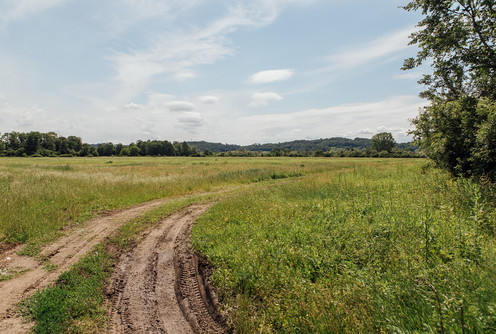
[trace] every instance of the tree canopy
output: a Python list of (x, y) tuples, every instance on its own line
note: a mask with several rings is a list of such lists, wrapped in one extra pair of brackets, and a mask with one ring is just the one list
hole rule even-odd
[(418, 117), (412, 121), (416, 128), (411, 131), (415, 140), (438, 165), (449, 170), (454, 175), (496, 178), (496, 138), (495, 134), (496, 104), (496, 4), (494, 0), (413, 0), (403, 8), (407, 10), (421, 11), (424, 17), (418, 24), (419, 30), (411, 35), (411, 44), (417, 44), (420, 49), (416, 57), (405, 60), (403, 69), (411, 69), (430, 61), (433, 73), (425, 75), (419, 82), (428, 88), (420, 95), (429, 100), (431, 104), (421, 109)]
[(496, 98), (496, 5), (494, 0), (416, 0), (403, 7), (407, 10), (421, 10), (425, 18), (417, 25), (422, 29), (412, 34), (410, 44), (417, 44), (420, 48), (416, 58), (405, 59), (404, 69), (411, 69), (420, 65), (428, 60), (432, 62), (433, 73), (424, 75), (421, 83), (427, 86), (428, 90), (421, 95), (432, 100), (440, 98), (455, 100), (464, 96)]
[(376, 151), (380, 152), (384, 151), (391, 152), (392, 150), (396, 145), (396, 143), (391, 133), (387, 132), (382, 132), (373, 136), (371, 140), (371, 148)]

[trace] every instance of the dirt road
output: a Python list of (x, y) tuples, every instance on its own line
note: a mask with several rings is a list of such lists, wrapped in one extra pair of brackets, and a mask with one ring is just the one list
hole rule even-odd
[[(111, 293), (115, 308), (113, 316), (114, 333), (138, 332), (161, 333), (179, 333), (210, 332), (221, 333), (223, 329), (217, 325), (215, 321), (205, 318), (205, 313), (210, 314), (204, 306), (197, 307), (195, 312), (189, 305), (198, 305), (197, 291), (199, 283), (183, 283), (188, 280), (176, 280), (176, 277), (188, 277), (183, 273), (176, 274), (174, 263), (174, 243), (186, 241), (185, 235), (196, 218), (207, 209), (209, 205), (196, 205), (181, 211), (167, 218), (147, 231), (144, 238), (130, 254), (123, 254), (117, 267)], [(17, 303), (38, 289), (54, 282), (60, 274), (68, 269), (97, 245), (127, 222), (167, 202), (167, 200), (156, 200), (98, 217), (88, 222), (84, 228), (69, 230), (66, 235), (55, 242), (44, 247), (41, 254), (45, 264), (49, 261), (51, 267), (56, 269), (47, 272), (42, 262), (29, 257), (16, 255), (22, 246), (0, 248), (0, 269), (5, 272), (19, 273), (16, 277), (0, 283), (0, 333), (26, 333), (33, 325), (25, 322), (15, 314), (14, 308)], [(190, 258), (194, 260), (191, 254), (176, 254), (176, 259)], [(192, 296), (181, 294), (184, 286), (194, 292)], [(192, 273), (198, 270), (189, 268)]]
[(122, 255), (113, 277), (113, 283), (109, 292), (112, 297), (113, 311), (112, 317), (113, 327), (113, 333), (174, 333), (178, 334), (199, 333), (223, 333), (225, 330), (220, 321), (216, 321), (215, 311), (209, 305), (208, 296), (199, 273), (196, 259), (189, 250), (188, 241), (188, 232), (193, 222), (209, 208), (208, 204), (191, 206), (168, 217), (148, 231), (142, 241), (129, 253)]
[[(125, 223), (138, 216), (163, 204), (166, 200), (153, 201), (98, 217), (89, 221), (84, 228), (69, 230), (66, 235), (55, 242), (43, 248), (40, 257), (45, 261), (38, 261), (30, 257), (16, 255), (20, 247), (5, 250), (0, 253), (0, 266), (4, 271), (21, 273), (17, 277), (0, 283), (0, 333), (23, 333), (30, 329), (31, 324), (24, 324), (20, 318), (16, 316), (13, 309), (18, 302), (38, 289), (46, 286), (55, 281), (60, 274), (68, 269), (100, 242), (115, 231)], [(48, 271), (43, 267), (48, 261), (55, 270)]]

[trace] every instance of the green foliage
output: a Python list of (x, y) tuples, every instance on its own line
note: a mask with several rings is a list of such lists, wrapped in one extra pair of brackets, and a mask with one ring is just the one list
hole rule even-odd
[(430, 158), (435, 161), (437, 165), (450, 171), (453, 175), (462, 176), (474, 176), (479, 177), (484, 176), (496, 180), (496, 103), (486, 99), (465, 98), (454, 101), (438, 101), (425, 108), (413, 122), (416, 128), (412, 132), (419, 144)]
[(420, 95), (431, 100), (431, 105), (424, 108), (413, 122), (417, 128), (411, 132), (426, 154), (440, 166), (450, 171), (453, 175), (462, 176), (488, 177), (494, 180), (496, 176), (496, 137), (495, 133), (496, 79), (496, 11), (494, 1), (480, 0), (456, 0), (442, 1), (414, 0), (404, 7), (407, 10), (420, 10), (425, 17), (419, 24), (420, 30), (411, 35), (411, 44), (418, 44), (420, 48), (416, 58), (406, 59), (403, 69), (412, 69), (429, 60), (432, 65), (433, 73), (425, 76), (420, 82), (429, 88)]
[(387, 152), (391, 152), (396, 145), (396, 143), (391, 133), (386, 132), (382, 132), (373, 136), (371, 140), (371, 148), (376, 151), (379, 152), (385, 151)]
[(435, 97), (445, 98), (449, 100), (455, 100), (466, 95), (496, 99), (496, 13), (494, 1), (482, 0), (447, 0), (443, 1), (415, 0), (403, 7), (407, 10), (420, 10), (425, 17), (419, 24), (422, 29), (412, 35), (411, 44), (417, 44), (421, 47), (416, 58), (406, 59), (404, 69), (411, 69), (430, 59), (432, 60), (433, 74), (424, 76), (422, 83), (428, 86), (428, 90), (422, 95), (430, 99)]
[[(188, 142), (188, 143), (201, 151), (209, 150), (213, 152), (225, 152), (243, 150), (243, 151), (262, 152), (270, 152), (276, 149), (281, 150), (281, 153), (288, 153), (292, 151), (307, 152), (318, 150), (327, 151), (333, 148), (352, 149), (367, 149), (370, 145), (370, 139), (362, 138), (349, 139), (347, 138), (336, 137), (332, 138), (311, 140), (299, 140), (288, 142), (273, 144), (274, 143), (264, 144), (254, 144), (245, 146), (215, 143), (210, 143), (203, 141)], [(284, 156), (289, 154), (280, 154)]]
[(193, 245), (210, 260), (215, 268), (213, 279), (223, 304), (223, 310), (239, 333), (349, 333), (492, 332), (496, 330), (496, 246), (493, 235), (496, 225), (495, 188), (489, 184), (479, 184), (464, 180), (455, 181), (437, 170), (419, 165), (417, 161), (383, 161), (380, 166), (371, 161), (355, 160), (355, 165), (305, 177), (276, 187), (233, 198), (212, 208), (193, 228)]
[(138, 146), (134, 145), (130, 145), (129, 150), (129, 155), (132, 156), (139, 156), (140, 152), (140, 148)]
[(70, 332), (75, 333), (85, 331), (81, 326), (86, 319), (92, 319), (92, 322), (97, 324), (97, 328), (102, 329), (105, 323), (106, 310), (103, 305), (105, 299), (104, 288), (105, 281), (109, 274), (112, 263), (110, 256), (101, 246), (89, 256), (81, 260), (70, 270), (61, 275), (54, 286), (39, 291), (21, 305), (22, 312), (36, 322), (33, 333), (65, 333)]

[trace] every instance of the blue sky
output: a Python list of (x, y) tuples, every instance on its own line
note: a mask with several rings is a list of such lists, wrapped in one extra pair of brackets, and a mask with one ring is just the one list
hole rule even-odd
[(407, 1), (373, 0), (126, 0), (0, 0), (0, 132), (54, 131), (64, 136), (75, 135), (90, 143), (113, 141), (127, 144), (138, 139), (201, 140), (226, 143), (245, 144), (334, 137), (372, 137), (376, 132), (389, 131), (400, 142), (408, 141), (409, 121), (426, 102), (418, 98), (420, 70), (400, 71), (404, 59), (416, 55), (416, 46), (408, 46), (408, 37), (421, 17), (398, 8)]

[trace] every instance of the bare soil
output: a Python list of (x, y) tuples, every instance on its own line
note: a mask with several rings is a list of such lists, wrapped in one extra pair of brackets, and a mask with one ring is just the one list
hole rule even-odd
[[(208, 283), (208, 278), (203, 273), (204, 264), (191, 251), (189, 239), (190, 228), (195, 220), (209, 208), (211, 204), (200, 204), (190, 206), (166, 218), (148, 229), (129, 252), (120, 254), (111, 282), (108, 293), (112, 306), (112, 333), (140, 332), (145, 333), (223, 333), (228, 332), (214, 306), (216, 301), (215, 292)], [(0, 283), (0, 333), (24, 333), (29, 332), (33, 324), (25, 322), (15, 311), (16, 305), (38, 289), (45, 287), (56, 280), (61, 273), (67, 270), (102, 241), (114, 233), (127, 222), (167, 202), (167, 198), (149, 202), (122, 210), (108, 212), (87, 222), (83, 228), (73, 228), (65, 230), (65, 236), (43, 248), (37, 259), (30, 257), (17, 255), (24, 245), (14, 245), (0, 244), (0, 271), (10, 274), (14, 277)], [(48, 262), (52, 270), (48, 271), (45, 266)]]
[(213, 304), (216, 300), (212, 288), (205, 288), (205, 279), (199, 274), (198, 259), (191, 251), (189, 240), (189, 231), (195, 220), (210, 207), (210, 204), (196, 204), (188, 207), (166, 218), (143, 234), (142, 238), (132, 250), (120, 256), (108, 293), (112, 303), (112, 313), (113, 333), (172, 333), (176, 334), (209, 333), (223, 333), (227, 332)]
[[(26, 323), (15, 313), (15, 307), (18, 302), (31, 294), (38, 289), (42, 288), (55, 281), (60, 274), (68, 269), (98, 244), (124, 224), (144, 213), (157, 207), (166, 202), (166, 200), (156, 200), (139, 205), (105, 214), (89, 221), (84, 228), (76, 228), (68, 229), (63, 237), (43, 248), (39, 257), (42, 261), (30, 257), (16, 255), (22, 249), (22, 245), (10, 246), (5, 245), (0, 248), (0, 269), (5, 273), (11, 274), (15, 277), (0, 283), (0, 333), (24, 333), (31, 328), (32, 324)], [(55, 269), (48, 271), (44, 268), (47, 263)]]

